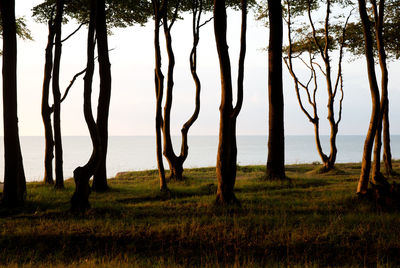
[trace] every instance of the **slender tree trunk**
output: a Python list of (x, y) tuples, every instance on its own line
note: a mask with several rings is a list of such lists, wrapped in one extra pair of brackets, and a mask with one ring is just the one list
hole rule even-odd
[(61, 96), (59, 82), (60, 67), (61, 59), (62, 47), (61, 38), (62, 24), (64, 4), (64, 0), (57, 0), (56, 5), (56, 15), (54, 24), (55, 34), (55, 50), (53, 72), (53, 76), (52, 85), (54, 102), (53, 107), (54, 105), (53, 121), (54, 119), (54, 131), (55, 153), (55, 173), (56, 177), (55, 188), (60, 189), (64, 188), (63, 167), (63, 151), (62, 146), (61, 123)]
[(3, 111), (4, 133), (4, 177), (3, 202), (4, 206), (18, 206), (24, 203), (26, 196), (26, 183), (18, 131), (17, 102), (17, 48), (16, 33), (15, 10), (15, 0), (8, 0), (6, 1), (0, 1), (0, 6), (1, 20), (3, 31), (3, 91)]
[(192, 77), (195, 84), (196, 91), (195, 96), (195, 107), (194, 111), (192, 115), (189, 119), (183, 126), (181, 130), (182, 141), (181, 146), (181, 150), (180, 154), (179, 159), (181, 163), (179, 172), (175, 172), (175, 176), (178, 180), (182, 178), (183, 168), (183, 164), (186, 159), (188, 155), (188, 132), (190, 128), (194, 123), (197, 119), (200, 111), (200, 101), (201, 83), (197, 73), (197, 48), (199, 43), (200, 37), (200, 26), (201, 15), (203, 8), (203, 0), (195, 0), (192, 9), (192, 24), (193, 44), (189, 59), (189, 61)]
[(160, 182), (160, 189), (163, 193), (169, 191), (167, 185), (164, 168), (162, 154), (162, 135), (161, 130), (163, 125), (162, 110), (162, 105), (164, 82), (164, 78), (163, 74), (161, 70), (161, 56), (159, 36), (160, 36), (160, 25), (161, 19), (165, 10), (165, 6), (160, 7), (160, 3), (159, 0), (152, 0), (154, 15), (155, 28), (154, 31), (155, 62), (155, 81), (156, 103), (156, 116), (155, 120), (156, 140), (156, 150), (157, 160)]
[(108, 121), (111, 92), (111, 67), (109, 59), (106, 17), (105, 10), (105, 0), (98, 0), (98, 3), (96, 15), (96, 30), (99, 66), (100, 86), (100, 90), (97, 113), (97, 125), (100, 143), (99, 145), (98, 166), (94, 174), (92, 189), (99, 192), (105, 192), (108, 188), (106, 170), (106, 162), (108, 143)]
[[(388, 73), (386, 59), (386, 54), (384, 46), (383, 33), (384, 13), (385, 1), (383, 0), (379, 2), (379, 12), (377, 6), (376, 1), (373, 1), (373, 10), (374, 10), (376, 39), (380, 66), (382, 75), (381, 80), (381, 87), (382, 93), (380, 103), (380, 113), (376, 133), (375, 139), (374, 156), (374, 161), (372, 169), (372, 180), (376, 183), (386, 181), (380, 169), (382, 141), (382, 131), (383, 123), (385, 115), (388, 111)], [(388, 143), (385, 145), (390, 148), (390, 144)], [(387, 123), (387, 132), (388, 130), (388, 120)]]
[(96, 0), (91, 0), (90, 13), (90, 19), (88, 29), (87, 52), (87, 66), (84, 81), (84, 115), (89, 131), (93, 147), (92, 154), (88, 162), (84, 166), (76, 168), (74, 171), (74, 179), (76, 186), (75, 191), (71, 199), (71, 210), (76, 211), (84, 211), (90, 207), (89, 201), (88, 199), (91, 191), (89, 181), (97, 167), (99, 136), (97, 132), (97, 127), (93, 116), (91, 100), (92, 90), (92, 85), (94, 70), (95, 31)]
[(366, 194), (368, 189), (369, 177), (371, 166), (371, 157), (373, 144), (375, 135), (377, 128), (379, 117), (379, 90), (377, 82), (374, 64), (373, 45), (372, 37), (370, 29), (370, 23), (367, 12), (366, 8), (366, 4), (365, 0), (358, 0), (360, 17), (362, 22), (365, 45), (365, 53), (367, 64), (368, 76), (370, 87), (371, 96), (372, 104), (372, 110), (369, 128), (367, 134), (364, 145), (364, 147), (360, 177), (357, 189), (357, 194), (362, 195)]
[(55, 33), (53, 23), (52, 14), (48, 24), (49, 33), (48, 36), (48, 40), (45, 52), (45, 63), (43, 84), (42, 97), (42, 118), (44, 126), (45, 138), (45, 145), (44, 168), (45, 169), (44, 176), (44, 183), (49, 184), (54, 184), (53, 173), (53, 167), (52, 163), (54, 156), (54, 143), (52, 127), (51, 118), (52, 109), (49, 105), (49, 91), (50, 87), (51, 75), (53, 67), (53, 46)]
[(268, 148), (268, 154), (266, 176), (267, 179), (277, 180), (286, 179), (284, 163), (285, 159), (284, 150), (284, 110), (283, 93), (282, 70), (282, 47), (283, 37), (282, 14), (281, 1), (272, 0), (268, 0), (268, 7), (270, 27), (270, 36), (268, 52), (269, 58), (269, 76), (268, 81), (269, 103), (269, 125)]
[(246, 28), (247, 2), (242, 0), (242, 19), (241, 46), (239, 60), (238, 85), (238, 95), (235, 109), (232, 104), (232, 85), (231, 68), (227, 42), (226, 40), (227, 28), (227, 20), (225, 0), (214, 0), (214, 30), (220, 66), (221, 82), (220, 126), (219, 133), (219, 140), (217, 156), (216, 171), (218, 181), (218, 185), (216, 199), (216, 204), (220, 205), (235, 204), (240, 204), (234, 193), (234, 188), (236, 177), (237, 151), (236, 136), (236, 120), (241, 108), (243, 97), (243, 87), (244, 59), (246, 48)]
[[(197, 55), (197, 46), (199, 42), (200, 20), (202, 9), (202, 1), (192, 1), (193, 6), (192, 10), (193, 14), (193, 22), (192, 26), (193, 30), (193, 45), (190, 57), (190, 63), (191, 71), (196, 87), (195, 108), (194, 112), (188, 121), (183, 126), (181, 130), (182, 138), (180, 156), (175, 155), (170, 132), (170, 117), (172, 105), (174, 84), (173, 75), (175, 63), (175, 59), (172, 44), (171, 29), (177, 17), (180, 1), (176, 2), (175, 12), (169, 24), (168, 19), (166, 12), (163, 15), (163, 25), (166, 42), (166, 48), (168, 55), (169, 62), (168, 67), (167, 87), (166, 96), (166, 100), (164, 108), (163, 134), (164, 140), (164, 154), (169, 164), (171, 174), (169, 179), (178, 180), (183, 180), (183, 166), (188, 154), (188, 132), (190, 128), (197, 119), (200, 108), (200, 81), (197, 75), (196, 67)], [(168, 6), (168, 1), (164, 1), (164, 5)]]
[(383, 147), (384, 145), (383, 158), (386, 172), (387, 176), (391, 176), (396, 175), (395, 171), (393, 170), (392, 163), (392, 158), (390, 142), (389, 119), (388, 111), (389, 109), (389, 102), (388, 99), (385, 108), (383, 120)]
[[(174, 81), (173, 79), (175, 63), (175, 59), (173, 50), (172, 45), (171, 29), (173, 22), (171, 22), (171, 26), (168, 21), (167, 13), (164, 13), (162, 18), (163, 22), (163, 26), (166, 43), (166, 48), (168, 56), (167, 86), (166, 89), (166, 97), (164, 109), (164, 118), (162, 130), (163, 134), (163, 142), (164, 148), (163, 153), (167, 160), (169, 164), (171, 173), (171, 179), (177, 179), (182, 180), (183, 167), (182, 165), (183, 163), (179, 160), (174, 151), (170, 131), (170, 122), (173, 94)], [(163, 2), (168, 10), (168, 1), (166, 0)], [(176, 17), (172, 19), (173, 21)]]

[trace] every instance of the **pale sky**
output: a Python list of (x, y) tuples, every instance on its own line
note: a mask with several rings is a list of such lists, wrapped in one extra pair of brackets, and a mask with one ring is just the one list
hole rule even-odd
[[(113, 35), (109, 37), (109, 47), (115, 49), (109, 54), (112, 67), (112, 94), (109, 123), (109, 135), (154, 135), (155, 100), (154, 77), (153, 21), (143, 27), (133, 27), (113, 30)], [(16, 10), (17, 16), (25, 16), (35, 41), (18, 41), (18, 107), (20, 136), (43, 136), (43, 127), (40, 111), (45, 49), (47, 38), (47, 26), (35, 23), (30, 17), (32, 7), (41, 2), (37, 0), (18, 0)], [(245, 71), (244, 104), (237, 123), (237, 135), (267, 135), (268, 124), (267, 119), (267, 53), (261, 50), (268, 45), (268, 30), (261, 22), (255, 21), (253, 14), (249, 14), (248, 29), (248, 42)], [(202, 29), (199, 48), (198, 71), (202, 83), (201, 108), (199, 118), (190, 130), (189, 135), (218, 135), (220, 93), (219, 70), (212, 24), (210, 23)], [(172, 116), (172, 134), (179, 135), (182, 124), (189, 118), (194, 108), (194, 86), (189, 69), (189, 55), (192, 43), (191, 19), (176, 22), (172, 34), (176, 60), (174, 98)], [(344, 63), (344, 78), (345, 94), (343, 118), (339, 128), (339, 135), (365, 134), (369, 123), (371, 102), (364, 59)], [(62, 105), (62, 134), (66, 136), (71, 135), (88, 135), (82, 111), (83, 83), (81, 77), (75, 84), (66, 100)], [(63, 45), (61, 72), (61, 88), (65, 89), (74, 74), (85, 68), (86, 60), (86, 28), (82, 28), (80, 32)], [(293, 87), (293, 82), (284, 65), (285, 118), (285, 131), (287, 135), (313, 135), (313, 128), (299, 108)], [(400, 127), (396, 119), (400, 111), (400, 106), (396, 106), (400, 97), (400, 64), (391, 62), (389, 68), (389, 87), (391, 126), (391, 134), (400, 134)], [(240, 26), (240, 14), (236, 12), (228, 12), (229, 42), (234, 81), (232, 85), (236, 86), (236, 79)], [(322, 134), (329, 134), (329, 129), (326, 120), (326, 105), (324, 84), (320, 83), (320, 114)], [(63, 27), (63, 36), (66, 36), (76, 28), (77, 24), (71, 23)], [(93, 111), (97, 106), (97, 82), (94, 86)], [(0, 133), (3, 132), (2, 116), (0, 118)], [(167, 64), (164, 60), (164, 71)], [(204, 18), (210, 18), (208, 13)]]

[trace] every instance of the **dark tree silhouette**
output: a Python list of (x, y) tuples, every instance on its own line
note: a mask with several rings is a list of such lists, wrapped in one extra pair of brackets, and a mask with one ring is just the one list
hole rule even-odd
[(94, 174), (92, 189), (98, 192), (102, 192), (108, 189), (107, 181), (106, 162), (108, 143), (108, 121), (111, 92), (111, 67), (109, 59), (109, 55), (106, 18), (105, 9), (105, 0), (99, 0), (96, 14), (96, 35), (99, 67), (100, 85), (100, 90), (98, 104), (96, 125), (97, 124), (99, 140), (98, 165), (99, 165)]
[(283, 35), (282, 12), (281, 1), (273, 0), (268, 0), (268, 12), (270, 35), (268, 52), (269, 58), (268, 88), (269, 98), (269, 125), (268, 148), (268, 156), (266, 168), (266, 178), (272, 180), (281, 180), (286, 178), (284, 165), (285, 161), (284, 148), (284, 108), (283, 93), (282, 70), (282, 45)]
[[(88, 199), (90, 192), (89, 180), (97, 171), (102, 163), (105, 163), (107, 151), (108, 125), (108, 119), (111, 90), (111, 74), (108, 53), (107, 28), (106, 21), (104, 0), (91, 0), (91, 8), (89, 25), (87, 46), (88, 58), (86, 72), (84, 80), (84, 112), (85, 118), (91, 137), (93, 147), (92, 154), (89, 160), (85, 165), (74, 170), (74, 177), (76, 188), (71, 200), (71, 209), (77, 211), (84, 211), (90, 207)], [(95, 40), (97, 40), (100, 82), (100, 89), (97, 113), (97, 120), (95, 121), (93, 115), (91, 105), (92, 82), (94, 71), (94, 60)], [(103, 185), (96, 187), (103, 187)]]
[(221, 80), (221, 93), (220, 120), (219, 139), (216, 168), (218, 183), (216, 201), (216, 205), (240, 204), (234, 193), (234, 186), (236, 178), (237, 151), (236, 136), (236, 121), (242, 105), (243, 99), (244, 60), (246, 51), (247, 5), (247, 0), (241, 0), (242, 27), (241, 25), (241, 40), (239, 61), (238, 68), (238, 89), (237, 102), (234, 108), (232, 104), (232, 85), (231, 68), (227, 42), (226, 40), (227, 30), (227, 24), (226, 5), (225, 0), (214, 0), (214, 28), (216, 43), (220, 66)]
[(49, 93), (52, 70), (53, 70), (53, 52), (55, 31), (53, 23), (54, 21), (53, 16), (54, 8), (51, 13), (50, 18), (48, 22), (48, 39), (45, 51), (45, 60), (44, 75), (42, 91), (42, 104), (41, 108), (42, 118), (44, 126), (45, 138), (45, 145), (44, 168), (44, 182), (48, 184), (54, 184), (53, 173), (53, 167), (54, 149), (54, 142), (51, 119), (52, 109), (49, 104)]
[(4, 181), (3, 198), (2, 203), (6, 206), (15, 206), (24, 204), (26, 196), (26, 184), (19, 138), (18, 128), (17, 105), (17, 43), (16, 38), (17, 32), (15, 14), (15, 0), (10, 0), (4, 1), (0, 1), (1, 23), (3, 31), (3, 110), (4, 132)]
[[(192, 22), (193, 40), (193, 44), (190, 56), (190, 69), (196, 86), (195, 107), (193, 114), (184, 124), (181, 130), (182, 139), (181, 146), (181, 150), (179, 155), (175, 155), (170, 132), (170, 120), (173, 96), (174, 80), (173, 74), (175, 62), (174, 52), (172, 46), (172, 37), (171, 33), (172, 27), (177, 18), (180, 7), (181, 1), (178, 0), (175, 5), (174, 13), (170, 22), (165, 12), (162, 21), (166, 43), (166, 48), (168, 55), (168, 69), (166, 95), (166, 99), (164, 109), (163, 131), (164, 145), (164, 155), (168, 161), (171, 174), (170, 179), (181, 180), (183, 179), (183, 165), (188, 155), (188, 131), (197, 119), (200, 111), (200, 95), (201, 85), (200, 80), (197, 74), (197, 48), (200, 38), (200, 29), (207, 21), (202, 25), (200, 21), (203, 8), (203, 1), (193, 0), (191, 9), (193, 17)], [(169, 1), (164, 1), (168, 9), (172, 9), (168, 7)]]
[(63, 167), (63, 153), (62, 146), (61, 123), (61, 97), (59, 77), (60, 75), (61, 55), (62, 51), (61, 35), (62, 33), (62, 24), (64, 9), (64, 0), (56, 0), (56, 14), (54, 22), (55, 44), (54, 61), (53, 66), (52, 89), (54, 103), (53, 106), (54, 137), (55, 157), (55, 175), (56, 177), (55, 188), (61, 189), (64, 188)]

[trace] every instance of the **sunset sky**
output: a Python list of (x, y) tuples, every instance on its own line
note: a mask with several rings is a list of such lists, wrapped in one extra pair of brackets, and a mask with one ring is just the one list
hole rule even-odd
[[(154, 135), (155, 100), (154, 79), (153, 21), (151, 21), (144, 27), (137, 26), (124, 29), (113, 29), (113, 35), (109, 36), (110, 57), (112, 68), (112, 94), (109, 123), (109, 135)], [(16, 1), (16, 16), (25, 16), (35, 41), (18, 41), (18, 102), (20, 136), (43, 136), (43, 127), (40, 111), (45, 48), (47, 39), (47, 26), (35, 23), (31, 18), (31, 8), (42, 1), (34, 0)], [(244, 97), (244, 104), (238, 120), (237, 134), (242, 135), (267, 135), (267, 53), (263, 50), (268, 44), (268, 30), (262, 22), (255, 21), (254, 14), (250, 13), (249, 18)], [(212, 22), (202, 28), (199, 50), (198, 70), (202, 85), (201, 101), (202, 105), (199, 118), (190, 131), (191, 135), (214, 135), (218, 134), (220, 90), (219, 71)], [(174, 49), (176, 54), (175, 89), (172, 116), (172, 134), (179, 134), (181, 125), (192, 114), (194, 103), (194, 86), (189, 69), (189, 54), (192, 43), (190, 14), (186, 20), (177, 22), (172, 32)], [(344, 76), (345, 96), (343, 118), (338, 134), (365, 134), (368, 127), (371, 103), (364, 59), (352, 60), (347, 56), (344, 66)], [(80, 32), (63, 45), (61, 72), (61, 88), (65, 89), (74, 74), (84, 69), (86, 60), (86, 28), (82, 28)], [(70, 94), (62, 106), (62, 127), (63, 135), (88, 135), (82, 112), (83, 83), (81, 77), (71, 90)], [(284, 65), (285, 117), (285, 129), (287, 135), (313, 134), (313, 128), (299, 108), (294, 92), (292, 80)], [(400, 111), (400, 106), (396, 105), (400, 99), (400, 63), (391, 62), (389, 68), (389, 90), (392, 134), (400, 134), (400, 126), (396, 119)], [(229, 41), (234, 80), (232, 85), (236, 85), (236, 69), (238, 54), (240, 23), (240, 13), (231, 11), (228, 15)], [(326, 106), (324, 85), (321, 80), (320, 93), (321, 131), (323, 135), (329, 133), (326, 114), (322, 113)], [(78, 25), (72, 22), (63, 28), (63, 36), (69, 35)], [(97, 104), (97, 82), (94, 86), (93, 106), (95, 111)], [(206, 14), (202, 18), (209, 18), (212, 14)], [(168, 61), (163, 62), (164, 71)], [(2, 120), (0, 126), (2, 133)]]

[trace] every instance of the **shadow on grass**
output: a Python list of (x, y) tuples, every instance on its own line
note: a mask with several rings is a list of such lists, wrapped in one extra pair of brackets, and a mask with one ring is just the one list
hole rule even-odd
[[(220, 237), (213, 230), (204, 232), (184, 235), (173, 232), (164, 233), (156, 232), (138, 232), (122, 235), (107, 235), (85, 234), (25, 236), (4, 236), (0, 238), (0, 244), (7, 244), (7, 248), (0, 253), (0, 264), (7, 264), (11, 261), (21, 264), (27, 263), (31, 264), (50, 263), (55, 260), (68, 264), (75, 262), (83, 262), (90, 257), (99, 260), (120, 260), (128, 263), (130, 258), (135, 259), (139, 257), (146, 259), (156, 259), (161, 257), (172, 260), (176, 264), (187, 266), (204, 266), (204, 259), (211, 263), (229, 265), (244, 261), (249, 257), (255, 265), (265, 266), (269, 263), (282, 263), (291, 264), (313, 262), (319, 266), (332, 265), (338, 266), (345, 265), (356, 265), (362, 263), (367, 267), (375, 267), (382, 261), (394, 265), (400, 265), (399, 247), (394, 246), (388, 247), (384, 252), (380, 252), (372, 237), (366, 239), (359, 237), (345, 237), (337, 236), (333, 238), (319, 239), (308, 241), (289, 238), (285, 241), (276, 242), (260, 241), (250, 233), (228, 237)], [(15, 259), (9, 256), (19, 256)]]

